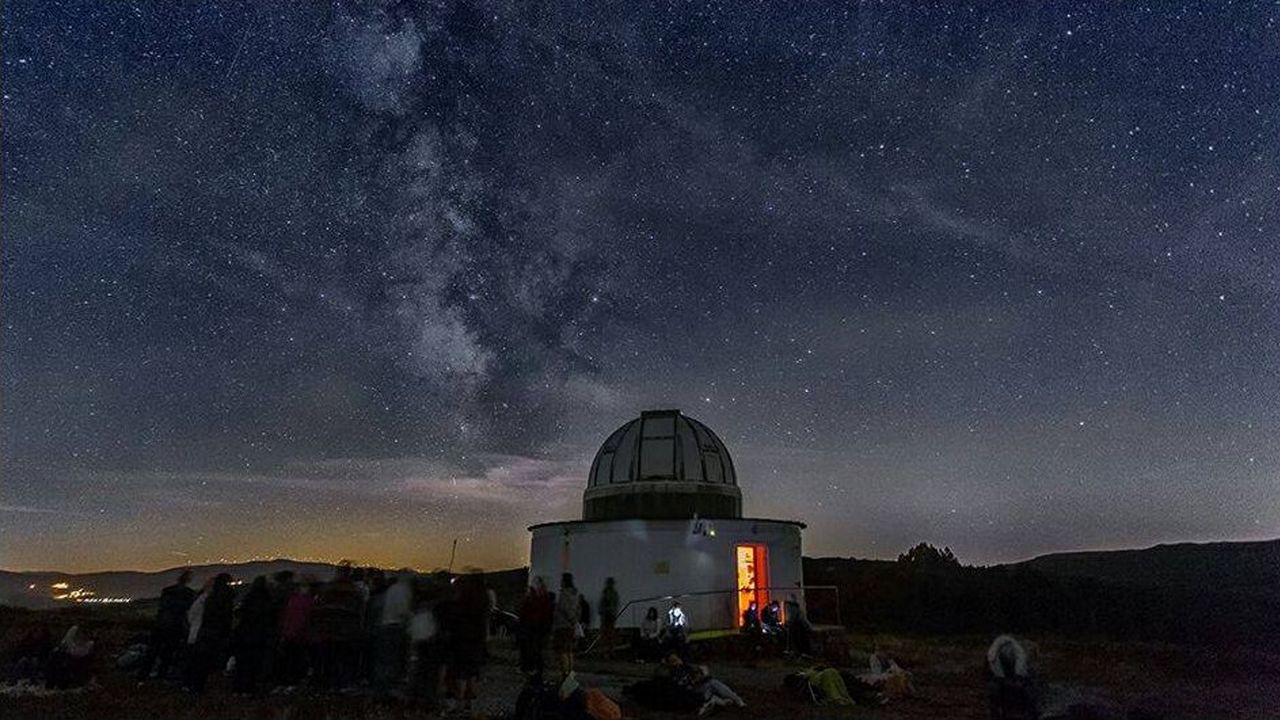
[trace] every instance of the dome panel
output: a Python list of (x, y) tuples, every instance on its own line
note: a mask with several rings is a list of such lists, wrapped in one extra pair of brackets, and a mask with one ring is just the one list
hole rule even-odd
[(648, 411), (614, 431), (603, 443), (593, 463), (584, 497), (584, 519), (708, 517), (741, 517), (741, 497), (731, 459), (726, 448), (716, 435), (702, 423), (684, 416), (677, 410)]

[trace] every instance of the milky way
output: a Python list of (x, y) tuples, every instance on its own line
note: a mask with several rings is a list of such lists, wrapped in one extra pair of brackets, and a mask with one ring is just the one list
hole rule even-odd
[(806, 553), (889, 557), (920, 540), (951, 546), (964, 562), (997, 562), (1054, 550), (1280, 535), (1280, 50), (1275, 6), (901, 3), (870, 4), (412, 3), (3, 3), (0, 419), (0, 567), (157, 567), (273, 554), (435, 567), (458, 537), (461, 563), (503, 568), (526, 561), (528, 523), (576, 516), (591, 457), (603, 437), (644, 408), (677, 407), (717, 429), (736, 458), (748, 514), (806, 520)]

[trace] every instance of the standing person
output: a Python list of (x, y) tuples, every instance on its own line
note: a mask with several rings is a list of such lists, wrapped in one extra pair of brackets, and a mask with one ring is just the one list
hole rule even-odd
[(390, 582), (381, 569), (373, 568), (366, 571), (366, 582), (369, 588), (365, 599), (361, 621), (361, 636), (360, 659), (358, 669), (358, 677), (362, 683), (375, 684), (376, 667), (379, 635), (381, 630), (381, 620), (385, 597)]
[(266, 652), (263, 661), (263, 676), (274, 685), (282, 685), (281, 650), (282, 642), (280, 636), (281, 624), (286, 606), (294, 587), (294, 572), (290, 570), (282, 570), (273, 574), (268, 584), (271, 606), (271, 615), (273, 619), (271, 626), (272, 635), (267, 640)]
[(568, 676), (573, 670), (576, 633), (579, 627), (580, 595), (574, 584), (573, 574), (564, 572), (561, 579), (560, 591), (555, 603), (552, 626), (553, 641), (559, 662), (562, 679)]
[(213, 580), (207, 592), (192, 605), (193, 609), (200, 607), (199, 623), (193, 623), (192, 632), (195, 638), (187, 668), (187, 688), (193, 692), (202, 692), (206, 685), (208, 674), (221, 667), (226, 661), (232, 638), (234, 607), (234, 594), (230, 586), (231, 576), (226, 573), (220, 573)]
[(792, 651), (800, 655), (811, 655), (811, 627), (804, 613), (803, 608), (795, 594), (790, 594), (786, 604), (786, 625), (788, 636), (788, 643)]
[(406, 632), (408, 624), (413, 615), (413, 592), (411, 576), (407, 573), (389, 578), (389, 584), (382, 594), (381, 610), (377, 621), (377, 632), (374, 651), (374, 685), (379, 692), (386, 693), (404, 679), (407, 653)]
[(187, 613), (196, 597), (196, 591), (189, 587), (192, 575), (190, 570), (182, 570), (175, 583), (162, 590), (153, 629), (147, 651), (139, 670), (139, 678), (144, 680), (151, 676), (154, 668), (154, 676), (163, 679), (167, 678), (171, 664), (176, 656), (186, 644)]
[(350, 564), (345, 563), (338, 566), (333, 580), (322, 588), (312, 610), (312, 622), (315, 629), (319, 655), (321, 681), (328, 689), (349, 690), (355, 681), (360, 656), (364, 594), (354, 580)]
[(257, 576), (236, 611), (237, 619), (234, 635), (233, 649), (236, 660), (233, 678), (233, 690), (239, 694), (253, 694), (257, 692), (257, 684), (260, 679), (269, 642), (275, 634), (276, 618), (266, 576)]
[(489, 597), (480, 575), (463, 575), (455, 585), (455, 598), (449, 618), (450, 624), (450, 668), (453, 685), (453, 695), (461, 702), (463, 711), (469, 714), (472, 702), (476, 698), (475, 683), (485, 662), (488, 624), (487, 619), (490, 613)]
[(522, 671), (540, 680), (544, 670), (544, 655), (546, 643), (551, 631), (554, 603), (552, 595), (547, 591), (544, 579), (540, 576), (535, 576), (519, 608), (517, 633), (520, 650), (520, 666)]
[(306, 677), (312, 656), (310, 618), (314, 602), (315, 582), (305, 582), (295, 586), (288, 597), (281, 617), (280, 630), (280, 644), (277, 671), (278, 682), (282, 687), (289, 688), (295, 687)]
[(615, 644), (615, 626), (620, 604), (620, 599), (617, 591), (614, 577), (607, 577), (599, 602), (598, 612), (600, 616), (601, 638), (606, 656), (612, 660)]

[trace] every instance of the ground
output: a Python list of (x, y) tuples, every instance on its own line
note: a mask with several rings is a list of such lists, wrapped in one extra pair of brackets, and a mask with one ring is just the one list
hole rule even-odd
[[(1047, 680), (1106, 701), (1135, 717), (1179, 719), (1206, 718), (1275, 719), (1280, 702), (1280, 653), (1235, 648), (1230, 651), (1153, 644), (1030, 638), (1040, 671)], [(800, 720), (827, 718), (898, 720), (933, 718), (987, 718), (981, 663), (988, 638), (880, 637), (875, 640), (913, 674), (916, 694), (877, 708), (819, 707), (798, 702), (781, 691), (781, 678), (801, 664), (779, 657), (745, 659), (713, 654), (706, 660), (715, 674), (733, 687), (747, 700), (748, 708), (721, 710), (720, 717), (747, 720), (781, 718)], [(201, 718), (271, 720), (372, 720), (429, 717), (403, 706), (382, 704), (368, 698), (325, 696), (238, 698), (231, 695), (223, 678), (216, 678), (207, 694), (198, 698), (156, 683), (142, 686), (105, 662), (97, 675), (96, 689), (50, 697), (0, 697), (3, 718), (27, 718), (115, 720)], [(511, 646), (498, 641), (481, 685), (484, 698), (476, 710), (484, 717), (500, 717), (511, 712), (520, 683)], [(652, 666), (589, 657), (580, 659), (579, 675), (583, 685), (601, 687), (611, 692), (652, 672)], [(109, 653), (137, 629), (136, 625), (97, 622), (95, 631)], [(624, 717), (642, 720), (692, 716), (655, 713), (623, 701)], [(850, 641), (856, 646), (872, 642), (856, 635)]]

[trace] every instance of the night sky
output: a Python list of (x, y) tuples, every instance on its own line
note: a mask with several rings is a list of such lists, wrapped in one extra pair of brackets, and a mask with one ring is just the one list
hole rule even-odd
[(735, 457), (748, 515), (806, 520), (805, 554), (891, 557), (919, 541), (951, 546), (963, 562), (992, 563), (1060, 550), (1280, 536), (1280, 8), (1272, 4), (1196, 4), (720, 3), (147, 3), (14, 0), (3, 4), (0, 409), (0, 568), (143, 568), (274, 555), (427, 567), (444, 565), (458, 536), (458, 564), (498, 569), (526, 563), (528, 523), (577, 517), (591, 457), (604, 436), (645, 408), (678, 407), (717, 430)]

